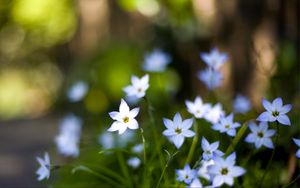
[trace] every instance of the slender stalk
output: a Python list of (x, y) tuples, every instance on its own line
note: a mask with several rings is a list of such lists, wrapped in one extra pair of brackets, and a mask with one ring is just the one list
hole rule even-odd
[(186, 160), (186, 164), (189, 164), (191, 161), (195, 150), (197, 145), (198, 139), (198, 127), (197, 120), (194, 120), (195, 124), (194, 125), (195, 136), (194, 137), (189, 151), (188, 156)]
[(233, 140), (232, 141), (230, 145), (227, 149), (225, 153), (225, 155), (229, 155), (234, 149), (240, 140), (243, 136), (247, 129), (248, 125), (248, 121), (246, 122), (245, 122), (239, 130), (237, 134)]
[(144, 129), (140, 128), (141, 138), (142, 136), (143, 147), (144, 161), (145, 166), (146, 164), (147, 159), (146, 154), (146, 144), (145, 139), (143, 134), (143, 130)]
[(272, 152), (271, 157), (268, 163), (265, 171), (260, 181), (259, 188), (260, 188), (264, 185), (263, 184), (264, 179), (268, 172), (274, 157), (276, 146), (278, 141), (279, 133), (279, 124), (277, 120), (276, 122), (276, 126), (277, 132), (275, 140), (275, 146)]
[(132, 180), (130, 175), (126, 164), (124, 158), (123, 154), (120, 152), (115, 153), (117, 154), (117, 158), (119, 162), (120, 167), (123, 174), (126, 178), (128, 181), (128, 185), (129, 187), (133, 187), (133, 185)]
[(285, 188), (290, 186), (294, 183), (300, 178), (300, 173), (295, 179), (286, 185), (282, 186), (282, 188)]

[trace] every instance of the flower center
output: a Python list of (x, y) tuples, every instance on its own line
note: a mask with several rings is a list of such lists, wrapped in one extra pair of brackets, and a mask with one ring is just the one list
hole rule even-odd
[(228, 170), (227, 168), (222, 168), (220, 172), (222, 175), (227, 175), (229, 171)]
[(124, 123), (128, 123), (129, 121), (129, 117), (124, 117), (123, 120)]
[(228, 125), (225, 125), (225, 128), (228, 129), (230, 128), (230, 125), (226, 124)]
[(137, 90), (139, 94), (140, 93), (142, 92), (142, 88), (138, 88)]
[(189, 179), (189, 176), (187, 175), (185, 175), (185, 179)]
[(182, 133), (182, 129), (178, 128), (176, 128), (175, 131), (177, 134), (181, 134)]
[(196, 110), (196, 113), (199, 114), (200, 114), (201, 111), (200, 110)]
[(258, 132), (257, 135), (259, 138), (263, 138), (264, 137), (264, 133), (262, 132)]
[(279, 112), (276, 110), (272, 112), (272, 116), (276, 117), (279, 116)]
[(209, 150), (205, 151), (206, 154), (210, 155), (211, 153), (211, 151), (207, 151)]

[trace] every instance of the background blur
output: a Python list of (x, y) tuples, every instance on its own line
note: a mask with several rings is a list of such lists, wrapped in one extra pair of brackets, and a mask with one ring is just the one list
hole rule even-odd
[[(299, 24), (299, 1), (295, 0), (234, 0), (228, 1), (204, 0), (32, 0), (0, 0), (0, 187), (43, 187), (43, 183), (36, 182), (35, 170), (39, 167), (34, 157), (48, 151), (55, 154), (54, 136), (58, 133), (59, 120), (65, 115), (71, 112), (84, 118), (84, 144), (97, 141), (95, 135), (88, 137), (90, 132), (98, 133), (109, 126), (102, 121), (108, 111), (112, 109), (111, 104), (117, 104), (124, 95), (122, 87), (129, 84), (131, 74), (142, 75), (141, 67), (144, 55), (159, 47), (173, 57), (169, 68), (159, 80), (154, 75), (152, 96), (154, 103), (163, 110), (164, 103), (173, 104), (183, 105), (183, 99), (192, 99), (198, 94), (205, 98), (209, 96), (205, 87), (197, 78), (197, 72), (206, 66), (199, 58), (199, 52), (209, 52), (212, 47), (217, 47), (223, 52), (229, 52), (230, 60), (223, 67), (225, 78), (222, 87), (216, 90), (215, 94), (225, 106), (238, 93), (249, 96), (257, 112), (261, 110), (261, 96), (271, 99), (278, 96), (283, 97), (284, 103), (293, 103), (292, 121), (298, 122), (300, 101)], [(81, 80), (88, 84), (89, 90), (82, 101), (75, 103), (69, 103), (66, 94), (71, 85)], [(294, 135), (299, 132), (299, 123), (291, 128)], [(168, 90), (167, 97), (161, 97), (161, 91)], [(168, 83), (167, 88), (163, 88), (162, 83)]]

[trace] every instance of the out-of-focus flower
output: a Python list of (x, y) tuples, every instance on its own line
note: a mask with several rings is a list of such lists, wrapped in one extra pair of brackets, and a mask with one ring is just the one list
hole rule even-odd
[(222, 156), (225, 154), (219, 150), (218, 151), (219, 143), (218, 141), (211, 144), (205, 139), (205, 137), (202, 138), (201, 147), (203, 151), (202, 158), (205, 160), (209, 160), (216, 156)]
[(135, 136), (135, 132), (131, 131), (127, 131), (120, 135), (116, 136), (116, 135), (110, 132), (104, 132), (100, 135), (99, 136), (98, 140), (100, 145), (104, 148), (102, 149), (108, 149), (116, 147), (124, 148), (125, 147), (131, 142), (133, 141)]
[(99, 139), (98, 137), (99, 142), (102, 146), (104, 149), (108, 149), (112, 148), (116, 146), (115, 139), (113, 134), (109, 132), (104, 132), (103, 134), (99, 135)]
[[(300, 139), (293, 138), (294, 143), (298, 146), (300, 147)], [(299, 159), (300, 157), (300, 149), (298, 149), (297, 153), (296, 151), (296, 155)]]
[(220, 119), (222, 117), (226, 114), (225, 113), (222, 108), (222, 105), (218, 103), (218, 104), (215, 105), (209, 109), (207, 114), (206, 114), (204, 118), (209, 122), (213, 124), (217, 123)]
[(250, 100), (246, 97), (241, 95), (238, 95), (235, 99), (233, 103), (233, 106), (234, 112), (239, 113), (245, 114), (246, 113), (251, 109), (251, 104)]
[(207, 87), (210, 90), (214, 89), (220, 86), (223, 79), (223, 75), (219, 71), (212, 69), (208, 68), (204, 70), (203, 70), (198, 73), (198, 77)]
[(143, 144), (138, 144), (136, 145), (132, 148), (132, 152), (137, 153), (141, 153), (143, 150)]
[(39, 157), (36, 157), (37, 160), (40, 165), (40, 167), (36, 172), (36, 173), (38, 176), (37, 180), (40, 181), (44, 179), (49, 179), (50, 175), (50, 169), (51, 171), (50, 166), (51, 168), (50, 164), (50, 160), (49, 156), (47, 152), (45, 152), (44, 159)]
[(137, 157), (133, 157), (127, 160), (127, 164), (133, 168), (138, 168), (140, 166), (141, 162), (141, 160)]
[(257, 126), (254, 122), (250, 122), (249, 125), (250, 130), (252, 131), (245, 139), (246, 142), (251, 143), (255, 143), (255, 147), (258, 149), (259, 148), (263, 145), (267, 147), (268, 148), (274, 148), (273, 143), (270, 137), (274, 135), (276, 130), (268, 129), (268, 124), (265, 122), (260, 122), (259, 126)]
[(208, 167), (215, 164), (213, 160), (212, 159), (210, 160), (201, 160), (200, 164), (200, 168), (199, 168), (197, 173), (199, 177), (205, 178), (206, 180), (210, 181), (211, 179), (211, 177), (208, 171)]
[(273, 122), (277, 120), (280, 123), (284, 125), (291, 125), (290, 120), (288, 116), (285, 114), (288, 113), (291, 109), (292, 107), (293, 106), (289, 104), (283, 105), (282, 99), (279, 97), (278, 97), (271, 103), (263, 98), (262, 103), (264, 107), (267, 111), (260, 114), (260, 115), (257, 119), (258, 121), (269, 122)]
[(167, 130), (163, 131), (163, 134), (169, 138), (175, 145), (178, 148), (180, 148), (184, 142), (185, 137), (192, 137), (196, 134), (193, 131), (189, 130), (191, 127), (193, 123), (193, 119), (187, 119), (182, 121), (182, 118), (180, 114), (178, 113), (176, 113), (173, 119), (173, 121), (169, 119), (164, 118), (163, 120), (165, 127), (166, 125)]
[(171, 59), (170, 56), (159, 49), (155, 49), (152, 53), (148, 54), (146, 54), (144, 58), (144, 62), (143, 67), (142, 65), (143, 70), (151, 72), (161, 72), (165, 71), (166, 67), (170, 62)]
[(240, 123), (234, 122), (233, 121), (233, 117), (234, 117), (232, 113), (226, 117), (222, 117), (219, 122), (219, 123), (214, 124), (212, 127), (212, 129), (220, 131), (222, 133), (226, 132), (227, 134), (227, 135), (231, 136), (235, 136), (236, 134), (236, 128), (240, 127)]
[(88, 90), (88, 86), (85, 82), (81, 81), (78, 82), (71, 86), (72, 87), (68, 90), (67, 94), (68, 98), (71, 102), (77, 102), (81, 100), (86, 94)]
[(82, 122), (81, 119), (73, 115), (67, 115), (63, 120), (60, 126), (60, 132), (58, 136), (56, 136), (55, 141), (57, 146), (58, 152), (66, 156), (70, 156), (77, 157), (79, 154), (79, 145), (81, 130), (81, 126)]
[(188, 187), (189, 188), (203, 188), (203, 186), (198, 178), (195, 178)]
[(135, 108), (131, 110), (130, 111), (129, 107), (126, 102), (122, 99), (119, 107), (119, 112), (115, 111), (109, 113), (110, 117), (114, 120), (115, 120), (111, 126), (111, 127), (107, 130), (111, 132), (115, 131), (119, 131), (119, 134), (123, 134), (126, 130), (127, 128), (132, 129), (138, 129), (139, 126), (137, 121), (135, 118), (139, 112), (139, 108)]
[(242, 168), (238, 166), (235, 166), (236, 153), (233, 153), (230, 155), (225, 159), (224, 159), (220, 157), (216, 157), (214, 160), (215, 164), (208, 167), (209, 172), (213, 177), (213, 186), (215, 187), (219, 187), (225, 183), (226, 184), (230, 186), (232, 186), (234, 182), (234, 178), (237, 177), (242, 176), (246, 171)]
[(131, 77), (131, 81), (132, 85), (127, 86), (123, 89), (129, 97), (130, 96), (134, 96), (138, 98), (140, 98), (144, 97), (149, 86), (149, 75), (147, 74), (141, 78), (139, 79), (138, 77), (134, 76)]
[(185, 169), (180, 170), (176, 170), (176, 173), (178, 177), (177, 178), (178, 181), (182, 181), (186, 183), (186, 184), (190, 184), (194, 178), (196, 178), (197, 173), (196, 170), (190, 168), (190, 167), (187, 163), (184, 168)]
[(210, 53), (200, 53), (200, 57), (210, 68), (215, 69), (219, 69), (228, 59), (228, 55), (225, 53), (220, 53), (217, 48), (213, 48)]
[(186, 103), (187, 108), (188, 112), (192, 114), (197, 118), (203, 118), (210, 109), (210, 105), (208, 104), (204, 104), (201, 98), (202, 97), (196, 97), (195, 101), (193, 102), (187, 100), (185, 103)]

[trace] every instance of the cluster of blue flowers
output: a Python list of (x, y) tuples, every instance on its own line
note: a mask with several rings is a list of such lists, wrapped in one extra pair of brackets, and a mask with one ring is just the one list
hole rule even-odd
[[(172, 119), (164, 118), (161, 120), (166, 128), (162, 133), (178, 150), (182, 147), (186, 138), (201, 139), (201, 149), (202, 153), (192, 169), (188, 160), (184, 167), (185, 168), (176, 170), (177, 177), (176, 180), (184, 183), (189, 187), (203, 187), (203, 184), (207, 187), (219, 187), (225, 184), (232, 187), (234, 184), (234, 178), (239, 177), (246, 173), (245, 169), (236, 165), (237, 160), (236, 152), (229, 153), (225, 153), (219, 150), (220, 140), (210, 143), (205, 137), (197, 138), (197, 132), (191, 129), (197, 119), (203, 119), (211, 124), (211, 129), (221, 133), (225, 133), (230, 137), (236, 137), (238, 130), (237, 129), (241, 127), (240, 123), (234, 121), (234, 113), (226, 114), (220, 103), (214, 105), (210, 103), (204, 103), (201, 97), (197, 96), (194, 101), (185, 100), (187, 111), (194, 116), (185, 120), (178, 111)], [(244, 141), (248, 143), (254, 144), (256, 149), (264, 146), (271, 149), (275, 147), (272, 141), (272, 137), (276, 134), (275, 130), (269, 128), (268, 123), (274, 122), (289, 126), (291, 125), (290, 118), (286, 115), (292, 108), (291, 104), (283, 105), (282, 99), (278, 96), (272, 103), (264, 99), (262, 100), (262, 104), (266, 111), (260, 114), (256, 120), (259, 121), (258, 126), (253, 120), (248, 123), (251, 132), (246, 137)], [(137, 120), (140, 110), (139, 106), (131, 109), (125, 100), (121, 99), (119, 107), (119, 111), (113, 111), (108, 114), (113, 121), (107, 132), (118, 132), (120, 137), (125, 134), (127, 129), (135, 130), (139, 129), (144, 133)], [(220, 86), (223, 77), (220, 71), (220, 67), (228, 60), (228, 55), (220, 52), (215, 48), (209, 53), (201, 53), (200, 57), (207, 64), (208, 68), (200, 72), (198, 76), (210, 90)], [(62, 129), (64, 129), (60, 135), (56, 139), (60, 153), (69, 156), (79, 156), (79, 150), (78, 145), (80, 134), (80, 121), (73, 117), (69, 121), (65, 121)], [(165, 70), (170, 61), (170, 57), (160, 50), (155, 50), (152, 54), (148, 54), (145, 59), (143, 69), (149, 72), (161, 72)], [(133, 75), (131, 79), (131, 84), (123, 88), (126, 96), (141, 99), (146, 97), (146, 93), (149, 87), (149, 82), (150, 76), (146, 74), (140, 78)], [(251, 109), (251, 102), (244, 96), (238, 95), (233, 103), (233, 112), (245, 114)], [(50, 174), (50, 160), (48, 154), (45, 154), (45, 159), (37, 158), (41, 166), (37, 173), (39, 175), (38, 180), (49, 178)], [(79, 89), (71, 89), (76, 93), (69, 92), (70, 101), (77, 101), (83, 96), (87, 88), (80, 83)], [(100, 137), (100, 142), (105, 142), (108, 148), (115, 145), (111, 136), (105, 134)], [(142, 161), (137, 157), (132, 157), (126, 162), (133, 168), (138, 168)], [(146, 150), (146, 143), (133, 146), (133, 152), (141, 152)], [(300, 139), (293, 138), (293, 141), (300, 147)], [(300, 158), (300, 148), (296, 153), (296, 157)], [(64, 130), (68, 127), (72, 130)], [(72, 135), (66, 132), (71, 131)], [(201, 180), (206, 179), (205, 183)]]

